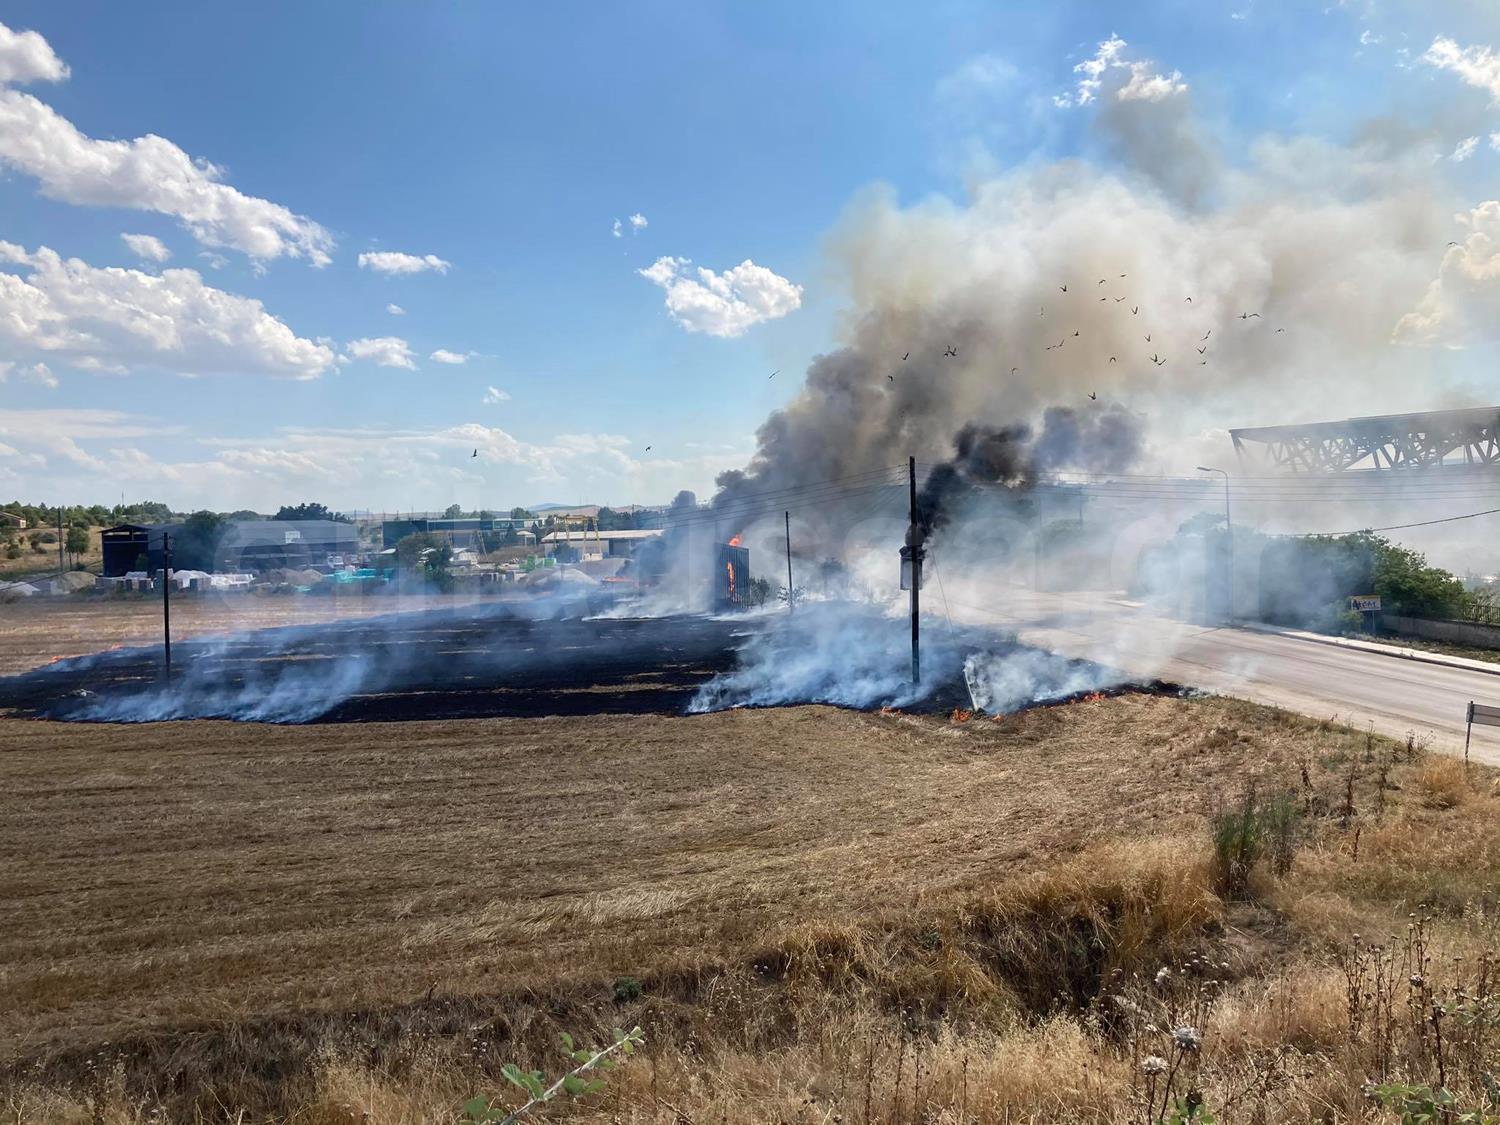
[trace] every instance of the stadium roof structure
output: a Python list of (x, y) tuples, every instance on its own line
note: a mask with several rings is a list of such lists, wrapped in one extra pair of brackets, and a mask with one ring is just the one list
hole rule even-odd
[(1230, 429), (1230, 435), (1241, 462), (1297, 473), (1336, 473), (1354, 469), (1396, 470), (1459, 464), (1472, 465), (1500, 465), (1500, 407), (1479, 408), (1352, 418), (1347, 420), (1296, 425)]

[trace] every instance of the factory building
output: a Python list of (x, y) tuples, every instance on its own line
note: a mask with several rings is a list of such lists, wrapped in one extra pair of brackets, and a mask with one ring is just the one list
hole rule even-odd
[[(327, 567), (333, 560), (352, 561), (359, 552), (358, 530), (351, 524), (326, 520), (248, 520), (227, 522), (212, 554), (212, 570), (219, 572), (257, 572), (272, 569)], [(148, 573), (163, 568), (163, 535), (171, 535), (175, 541), (182, 533), (183, 523), (146, 525), (127, 524), (105, 529), (101, 534), (104, 577), (117, 577), (143, 569), (139, 564), (144, 559)], [(181, 566), (187, 561), (174, 557), (174, 565)]]

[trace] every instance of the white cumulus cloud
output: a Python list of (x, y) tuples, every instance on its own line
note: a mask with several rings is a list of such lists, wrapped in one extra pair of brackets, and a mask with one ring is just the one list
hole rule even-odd
[(69, 73), (42, 37), (34, 32), (16, 32), (0, 23), (0, 165), (37, 180), (44, 195), (75, 205), (118, 207), (160, 213), (176, 218), (201, 244), (238, 250), (260, 261), (284, 256), (304, 257), (316, 265), (327, 265), (334, 240), (323, 227), (277, 203), (244, 194), (223, 181), (223, 170), (205, 160), (193, 158), (169, 140), (150, 133), (132, 140), (101, 140), (84, 135), (73, 124), (38, 99), (11, 88), (11, 84), (41, 80), (62, 81)]
[(1422, 56), (1423, 63), (1454, 72), (1467, 84), (1488, 92), (1495, 101), (1500, 102), (1500, 54), (1486, 46), (1460, 47), (1454, 39), (1438, 36)]
[(434, 254), (416, 255), (392, 251), (362, 252), (358, 257), (358, 267), (393, 276), (409, 275), (432, 271), (445, 274), (452, 264)]
[(349, 355), (356, 359), (373, 361), (379, 366), (414, 370), (416, 366), (408, 341), (398, 337), (388, 337), (362, 338), (351, 341), (345, 346)]
[(390, 315), (401, 316), (405, 315), (406, 311), (404, 308), (394, 303), (390, 303), (386, 306), (386, 310)]
[(19, 377), (55, 389), (60, 383), (47, 364), (40, 362), (32, 364), (17, 365), (12, 362), (2, 362), (0, 366), (0, 383), (4, 383), (12, 372)]
[(1462, 162), (1470, 158), (1475, 152), (1481, 139), (1477, 136), (1471, 136), (1459, 142), (1450, 156), (1450, 160), (1454, 162)]
[(1459, 348), (1482, 338), (1494, 339), (1493, 314), (1496, 299), (1500, 297), (1500, 200), (1491, 200), (1455, 217), (1468, 232), (1457, 245), (1448, 247), (1437, 278), (1432, 281), (1416, 307), (1398, 321), (1393, 338), (1402, 343), (1440, 344)]
[(612, 233), (613, 237), (618, 238), (623, 238), (623, 223), (617, 218), (613, 220)]
[(496, 405), (510, 400), (511, 396), (507, 392), (492, 386), (487, 386), (481, 401), (483, 405)]
[(649, 267), (636, 271), (665, 290), (665, 305), (672, 318), (688, 332), (700, 332), (724, 338), (739, 337), (755, 324), (786, 316), (801, 306), (802, 287), (749, 260), (720, 273), (702, 267), (689, 271), (690, 259), (663, 256)]
[(156, 275), (130, 269), (93, 267), (78, 258), (65, 259), (45, 246), (32, 253), (12, 243), (0, 242), (0, 262), (22, 267), (29, 272), (0, 271), (0, 338), (10, 349), (57, 356), (86, 369), (118, 373), (140, 366), (186, 375), (246, 374), (301, 378), (316, 378), (334, 363), (333, 351), (324, 345), (296, 336), (288, 326), (265, 310), (261, 302), (209, 287), (194, 269), (167, 269)]
[(1081, 76), (1072, 92), (1055, 95), (1052, 101), (1057, 107), (1066, 108), (1091, 104), (1099, 97), (1107, 76), (1114, 71), (1124, 71), (1128, 74), (1113, 94), (1120, 101), (1159, 101), (1186, 92), (1188, 87), (1179, 71), (1163, 74), (1154, 72), (1155, 64), (1149, 60), (1126, 60), (1123, 55), (1129, 44), (1117, 35), (1112, 35), (1099, 43), (1094, 55), (1074, 66), (1074, 73)]
[(138, 257), (144, 260), (163, 262), (171, 258), (171, 252), (159, 238), (150, 235), (123, 233), (120, 237), (130, 251)]
[(472, 353), (460, 353), (440, 348), (433, 351), (429, 358), (436, 362), (451, 365), (461, 365), (466, 363)]
[(644, 229), (649, 225), (646, 217), (640, 211), (629, 215), (629, 222), (634, 232)]

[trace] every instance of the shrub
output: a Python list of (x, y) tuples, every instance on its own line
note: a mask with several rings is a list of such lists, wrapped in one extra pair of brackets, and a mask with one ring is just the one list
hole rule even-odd
[(1468, 793), (1468, 780), (1463, 762), (1455, 758), (1435, 757), (1422, 764), (1415, 779), (1421, 803), (1429, 809), (1450, 809), (1459, 805)]
[(1238, 808), (1221, 810), (1212, 819), (1215, 885), (1218, 892), (1227, 898), (1243, 898), (1248, 891), (1250, 876), (1257, 863), (1264, 858), (1275, 875), (1284, 877), (1290, 870), (1302, 836), (1300, 811), (1291, 793), (1281, 793), (1259, 801), (1252, 786), (1246, 792)]
[(613, 988), (614, 999), (618, 1003), (630, 1002), (639, 998), (643, 992), (643, 987), (640, 981), (632, 976), (621, 976), (615, 980)]

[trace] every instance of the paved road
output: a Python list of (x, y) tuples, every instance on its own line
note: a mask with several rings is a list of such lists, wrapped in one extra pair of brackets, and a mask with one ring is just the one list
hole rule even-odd
[[(1154, 677), (1282, 707), (1320, 718), (1333, 716), (1360, 727), (1372, 722), (1376, 731), (1399, 738), (1411, 731), (1429, 739), (1433, 749), (1462, 753), (1464, 738), (1464, 715), (1469, 700), (1500, 704), (1500, 676), (1237, 628), (1205, 628), (1153, 616), (1145, 607), (1105, 596), (1084, 594), (1048, 595), (1017, 589), (1007, 591), (1003, 603), (952, 605), (953, 618), (1008, 623), (1028, 643), (1118, 667), (1134, 675)], [(1471, 754), (1476, 759), (1500, 766), (1500, 728), (1475, 727)]]

